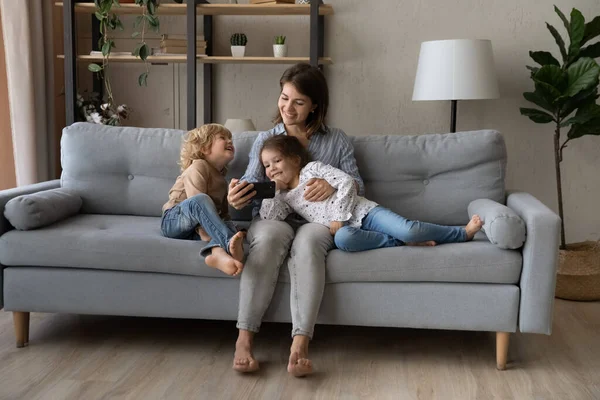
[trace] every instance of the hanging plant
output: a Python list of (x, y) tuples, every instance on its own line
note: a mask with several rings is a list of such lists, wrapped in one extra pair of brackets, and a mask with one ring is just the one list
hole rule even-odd
[[(112, 49), (116, 47), (113, 39), (111, 38), (110, 33), (116, 29), (124, 30), (123, 25), (118, 15), (113, 12), (113, 7), (119, 7), (121, 6), (118, 0), (95, 0), (96, 11), (94, 16), (100, 21), (100, 32), (101, 36), (98, 45), (102, 52), (102, 64), (93, 63), (89, 64), (88, 68), (91, 72), (100, 74), (103, 80), (106, 94), (106, 111), (118, 117), (114, 124), (119, 126), (122, 113), (118, 112), (115, 105), (110, 78), (110, 67), (109, 62)], [(135, 30), (131, 37), (140, 37), (140, 41), (133, 50), (131, 54), (144, 61), (145, 71), (138, 78), (138, 82), (139, 86), (147, 86), (147, 79), (149, 75), (149, 65), (147, 58), (150, 54), (150, 49), (145, 40), (145, 34), (148, 28), (156, 32), (159, 31), (160, 24), (156, 12), (159, 4), (159, 0), (135, 0), (135, 3), (140, 7), (142, 14), (136, 17), (134, 25)]]

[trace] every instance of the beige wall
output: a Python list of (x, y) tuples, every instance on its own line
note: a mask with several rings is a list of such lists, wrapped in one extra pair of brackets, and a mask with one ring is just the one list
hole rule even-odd
[[(10, 114), (8, 98), (7, 75), (6, 70), (4, 48), (4, 43), (2, 29), (2, 23), (0, 17), (0, 190), (15, 187), (16, 182), (14, 166), (13, 151), (11, 133)], [(1, 8), (0, 13), (1, 16)]]
[[(589, 18), (600, 13), (597, 0), (558, 0), (554, 2), (510, 0), (499, 1), (465, 0), (446, 1), (434, 0), (409, 1), (395, 0), (325, 0), (334, 6), (335, 15), (326, 18), (326, 54), (333, 57), (335, 64), (325, 69), (331, 92), (330, 124), (343, 129), (351, 135), (443, 133), (448, 131), (450, 102), (412, 102), (411, 97), (421, 41), (456, 38), (479, 38), (492, 40), (499, 78), (501, 98), (497, 100), (459, 102), (458, 130), (489, 128), (500, 130), (505, 135), (509, 158), (507, 182), (509, 188), (529, 191), (553, 209), (557, 209), (552, 149), (552, 126), (534, 124), (519, 114), (518, 108), (527, 104), (521, 94), (533, 88), (524, 65), (529, 64), (528, 51), (548, 49), (557, 54), (556, 46), (545, 26), (547, 20), (564, 34), (564, 29), (551, 4), (557, 4), (567, 15), (572, 7), (577, 7)], [(597, 206), (600, 199), (600, 137), (585, 137), (570, 145), (565, 154), (563, 186), (565, 193), (566, 235), (569, 242), (600, 238), (600, 213)], [(114, 68), (121, 73), (115, 80), (115, 96), (133, 106), (136, 112), (130, 123), (140, 126), (185, 127), (185, 65), (156, 66), (152, 68), (148, 89), (137, 88), (135, 83), (142, 68), (130, 65)], [(215, 102), (217, 123), (229, 117), (251, 117), (259, 129), (269, 128), (278, 93), (278, 79), (286, 66), (244, 65), (216, 65)], [(308, 53), (308, 17), (216, 17), (217, 54), (228, 54), (228, 36), (235, 31), (245, 31), (249, 39), (247, 55), (271, 55), (272, 35), (287, 35), (290, 56)], [(185, 17), (161, 17), (161, 30), (166, 33), (185, 33)], [(198, 109), (202, 110), (202, 91), (199, 87)], [(133, 47), (128, 41), (124, 48)], [(198, 76), (201, 85), (201, 71)]]

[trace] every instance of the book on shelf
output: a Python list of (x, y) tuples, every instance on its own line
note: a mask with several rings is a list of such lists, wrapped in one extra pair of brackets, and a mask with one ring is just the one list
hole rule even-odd
[[(131, 56), (132, 54), (132, 52), (131, 51), (121, 52), (115, 51), (111, 51), (110, 54), (110, 56)], [(102, 51), (90, 51), (90, 56), (103, 57), (103, 55)]]

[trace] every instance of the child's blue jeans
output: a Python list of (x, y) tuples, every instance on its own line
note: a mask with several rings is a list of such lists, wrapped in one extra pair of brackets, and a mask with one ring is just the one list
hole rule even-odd
[(230, 221), (223, 221), (220, 216), (213, 201), (208, 195), (201, 193), (185, 200), (166, 211), (162, 218), (161, 225), (161, 229), (163, 236), (176, 239), (201, 240), (195, 229), (200, 225), (207, 233), (211, 237), (211, 241), (200, 251), (200, 255), (204, 257), (210, 254), (213, 247), (221, 247), (229, 254), (229, 242), (232, 236), (236, 234), (237, 230), (234, 224)]
[(410, 242), (417, 242), (434, 241), (439, 244), (448, 243), (463, 242), (467, 240), (466, 230), (462, 227), (445, 226), (422, 222), (409, 220), (383, 207), (379, 206), (373, 209), (363, 218), (361, 228), (346, 226), (339, 229), (336, 233), (334, 239), (336, 245), (339, 249), (350, 252), (362, 251), (380, 248), (400, 246)]

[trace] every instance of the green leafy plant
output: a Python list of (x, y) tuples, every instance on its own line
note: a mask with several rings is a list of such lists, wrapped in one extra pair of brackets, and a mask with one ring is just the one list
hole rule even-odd
[(285, 44), (286, 36), (275, 36), (274, 39), (274, 44), (281, 45)]
[(245, 46), (247, 43), (247, 38), (245, 34), (243, 33), (235, 33), (231, 35), (230, 42), (232, 46)]
[[(600, 105), (597, 104), (600, 67), (594, 59), (600, 57), (600, 41), (590, 45), (589, 42), (600, 35), (600, 15), (586, 23), (581, 11), (574, 8), (571, 13), (570, 20), (555, 6), (555, 10), (567, 31), (569, 38), (569, 45), (567, 49), (565, 41), (553, 26), (546, 23), (548, 29), (558, 45), (562, 60), (560, 63), (549, 51), (530, 51), (530, 56), (539, 66), (526, 66), (530, 70), (535, 90), (523, 94), (524, 98), (541, 108), (520, 108), (520, 113), (537, 123), (553, 123), (555, 127), (554, 134), (554, 151), (559, 213), (561, 220), (561, 249), (566, 249), (560, 164), (563, 160), (563, 152), (568, 142), (586, 135), (600, 135)], [(561, 128), (570, 127), (566, 136), (561, 144)]]
[[(109, 72), (110, 70), (109, 62), (112, 49), (116, 47), (113, 39), (111, 38), (110, 33), (116, 29), (124, 30), (124, 27), (118, 15), (113, 12), (113, 7), (121, 7), (119, 0), (95, 0), (95, 5), (96, 9), (95, 16), (100, 21), (100, 32), (101, 36), (98, 45), (102, 52), (103, 59), (101, 65), (94, 63), (88, 64), (88, 69), (92, 72), (101, 74), (104, 83), (108, 107), (111, 112), (115, 115), (121, 115), (115, 108), (115, 103), (113, 95)], [(133, 38), (139, 37), (140, 39), (131, 54), (144, 61), (146, 69), (138, 78), (138, 84), (141, 86), (147, 86), (147, 79), (149, 75), (149, 65), (147, 58), (151, 53), (150, 48), (145, 40), (145, 34), (148, 28), (157, 32), (159, 31), (160, 25), (158, 17), (156, 16), (159, 0), (135, 0), (135, 4), (140, 6), (141, 14), (135, 18)]]

